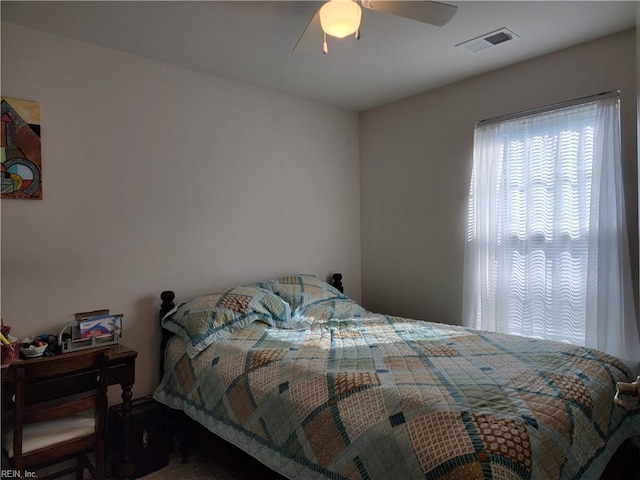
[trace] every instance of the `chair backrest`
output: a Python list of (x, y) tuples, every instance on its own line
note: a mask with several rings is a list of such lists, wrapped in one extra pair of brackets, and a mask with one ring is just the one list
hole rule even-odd
[[(14, 363), (8, 367), (7, 377), (15, 384), (15, 417), (13, 447), (14, 464), (20, 470), (23, 466), (22, 443), (23, 429), (26, 424), (66, 417), (82, 411), (93, 409), (95, 413), (96, 424), (95, 435), (103, 435), (107, 404), (108, 373), (110, 357), (110, 348), (99, 348), (71, 354), (63, 354), (59, 356)], [(57, 395), (53, 397), (48, 394), (47, 387), (53, 382), (63, 382), (68, 385), (65, 396)]]

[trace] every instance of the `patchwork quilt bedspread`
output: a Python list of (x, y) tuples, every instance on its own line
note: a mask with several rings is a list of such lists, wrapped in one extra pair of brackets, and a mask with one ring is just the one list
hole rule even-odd
[(566, 479), (599, 478), (611, 456), (624, 440), (640, 433), (640, 410), (623, 410), (612, 403), (616, 381), (632, 381), (631, 373), (620, 361), (599, 351), (556, 343), (370, 313), (350, 300), (334, 299), (307, 308), (304, 328), (281, 329), (256, 321), (215, 342), (192, 358), (187, 354), (184, 340), (176, 335), (168, 346), (165, 377), (153, 396), (166, 405), (179, 409), (218, 435), (246, 451), (270, 467), (291, 479)]

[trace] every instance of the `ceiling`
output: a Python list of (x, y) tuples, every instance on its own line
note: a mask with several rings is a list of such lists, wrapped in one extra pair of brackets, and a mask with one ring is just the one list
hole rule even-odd
[[(495, 1), (444, 1), (459, 8), (457, 13), (447, 25), (440, 27), (382, 13), (365, 11), (361, 25), (362, 39), (329, 39), (329, 54), (322, 55), (320, 37), (315, 51), (303, 53), (292, 50), (321, 1), (120, 1), (24, 2), (1, 0), (1, 20), (66, 36), (182, 67), (358, 111), (370, 108), (482, 73), (634, 27), (636, 23), (636, 1)], [(507, 27), (521, 38), (472, 54), (454, 45), (498, 29)]]

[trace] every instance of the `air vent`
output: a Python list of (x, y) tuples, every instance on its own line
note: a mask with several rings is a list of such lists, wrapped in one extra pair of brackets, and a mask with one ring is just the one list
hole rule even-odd
[(488, 37), (485, 37), (484, 40), (492, 44), (492, 45), (496, 45), (512, 39), (514, 37), (510, 34), (505, 32), (500, 32), (495, 34)]
[(460, 47), (472, 53), (476, 53), (491, 47), (520, 38), (515, 33), (505, 28), (501, 28), (501, 29), (488, 33), (456, 45), (456, 47)]

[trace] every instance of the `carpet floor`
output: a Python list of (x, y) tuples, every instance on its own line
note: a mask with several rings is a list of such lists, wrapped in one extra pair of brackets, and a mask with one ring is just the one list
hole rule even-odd
[(182, 463), (182, 457), (178, 454), (174, 454), (170, 456), (168, 466), (140, 478), (142, 480), (239, 480), (243, 478), (236, 476), (233, 472), (229, 472), (212, 461), (210, 456), (208, 456), (203, 453), (196, 453), (191, 455), (186, 463)]
[(200, 437), (193, 431), (193, 439), (198, 439), (185, 450), (188, 452), (186, 462), (184, 460), (181, 452), (178, 448), (169, 457), (169, 464), (165, 467), (140, 478), (144, 480), (244, 480), (287, 480), (282, 476), (276, 473), (252, 457), (225, 441), (211, 435)]

